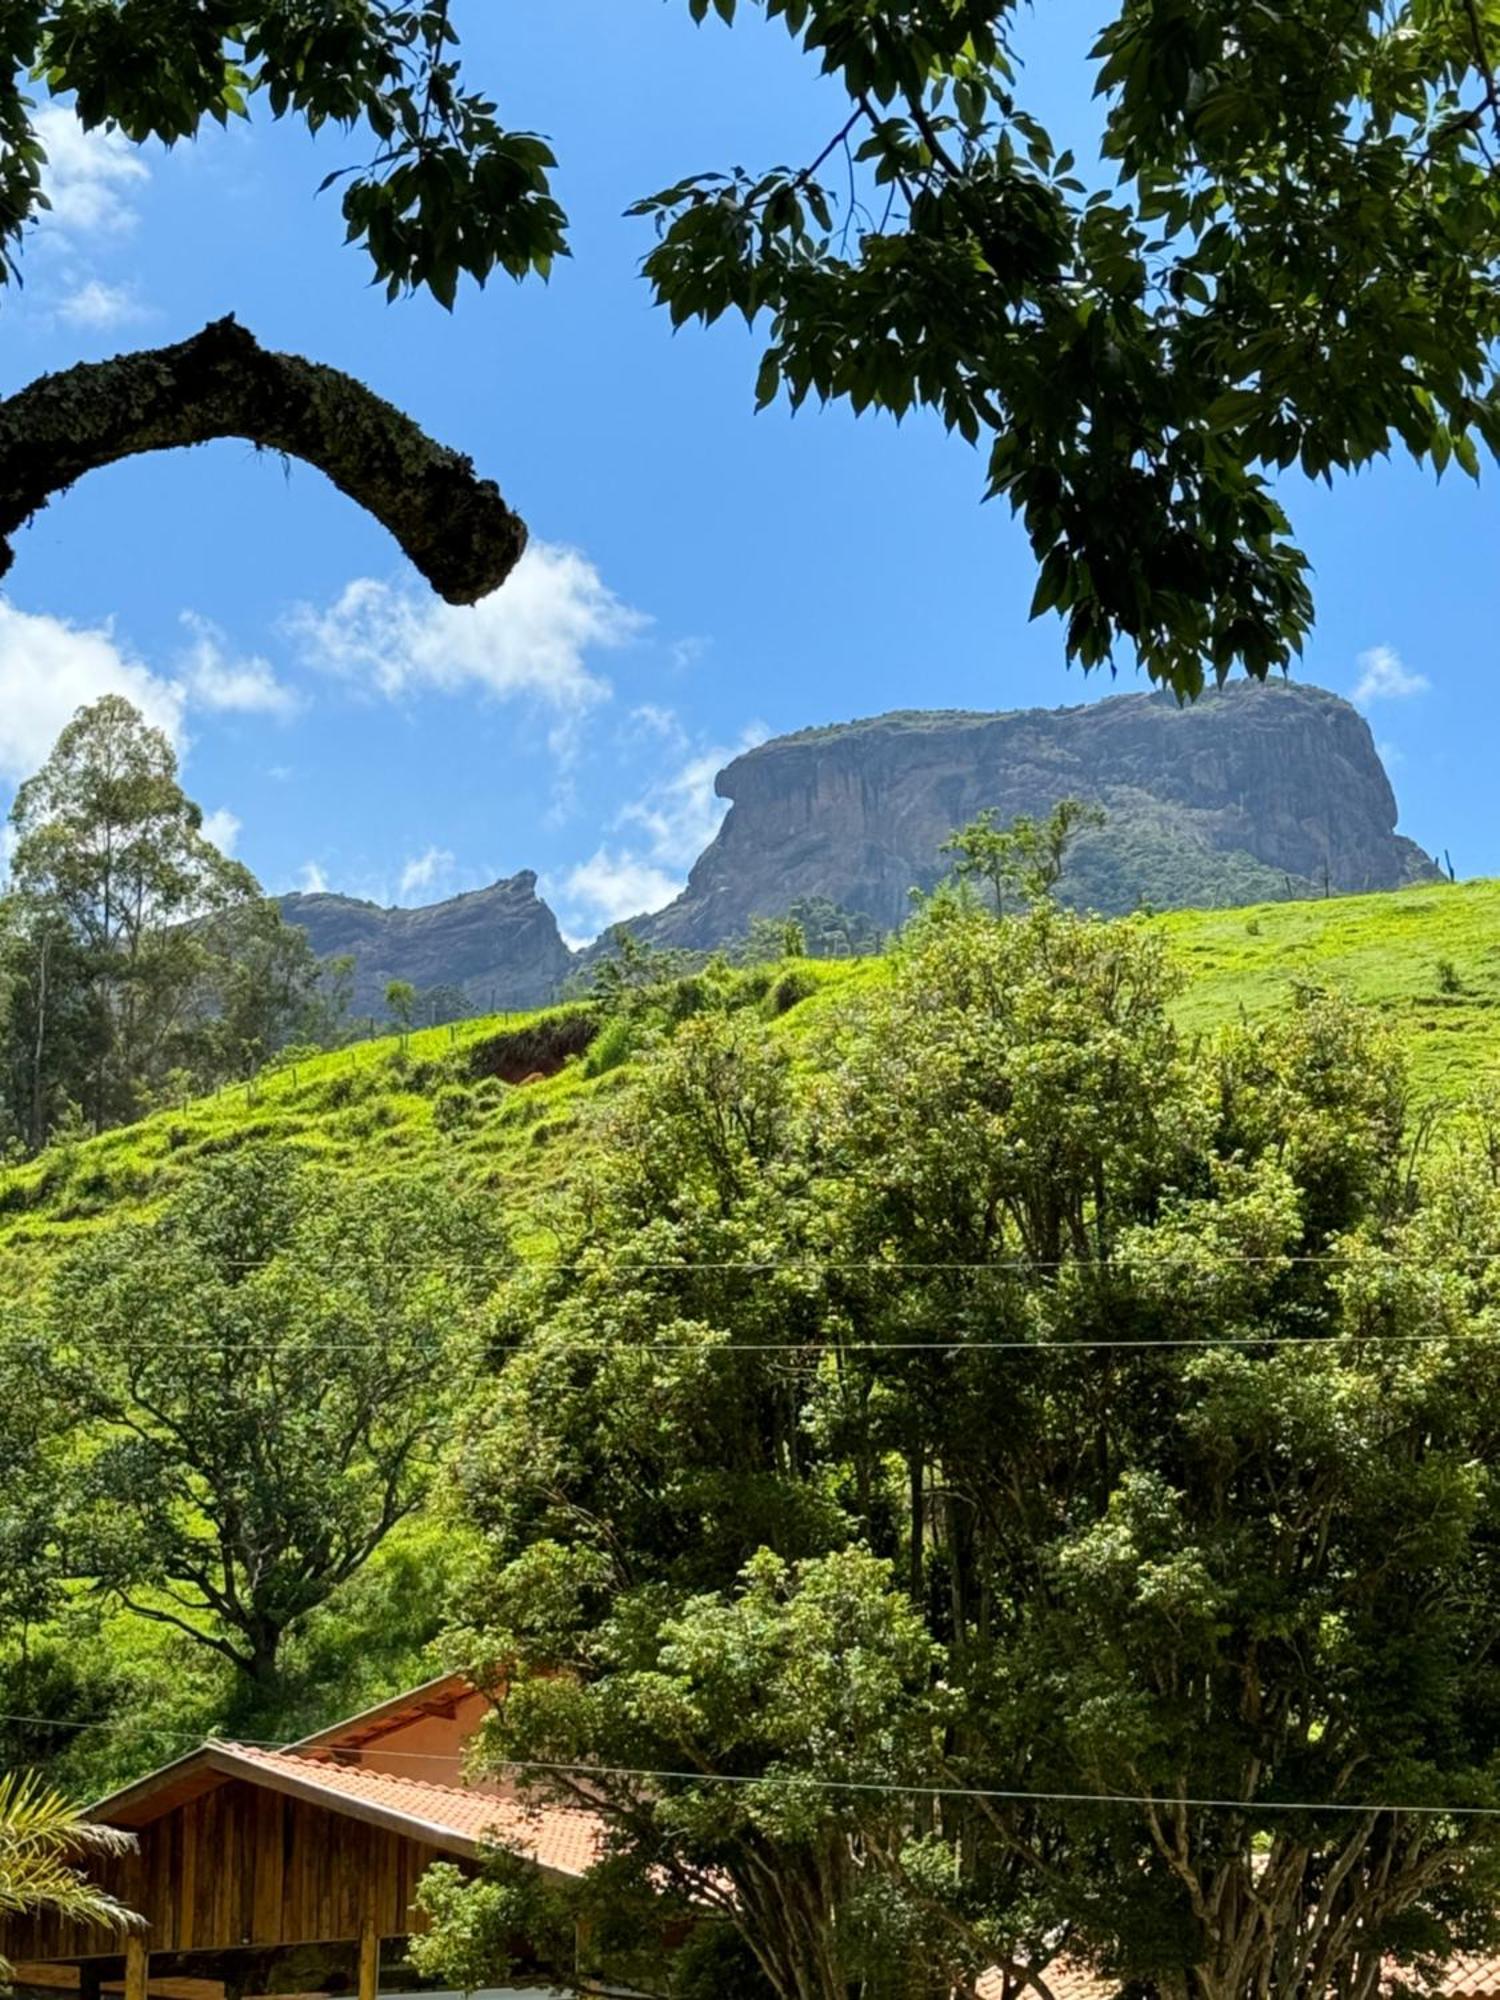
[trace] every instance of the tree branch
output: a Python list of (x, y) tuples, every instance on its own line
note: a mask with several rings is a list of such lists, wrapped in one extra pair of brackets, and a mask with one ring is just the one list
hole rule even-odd
[(348, 375), (299, 357), (269, 352), (230, 317), (211, 323), (190, 340), (44, 376), (0, 404), (0, 577), (14, 560), (8, 539), (44, 505), (85, 473), (137, 454), (236, 436), (311, 463), (388, 529), (433, 589), (451, 604), (471, 604), (503, 584), (525, 549), (527, 530), (492, 481), (477, 478), (470, 459), (433, 441), (413, 421)]

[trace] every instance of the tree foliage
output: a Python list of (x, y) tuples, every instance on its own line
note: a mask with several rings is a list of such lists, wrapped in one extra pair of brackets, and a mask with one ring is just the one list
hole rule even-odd
[(1496, 1612), (1494, 1256), (1500, 1251), (1500, 1154), (1478, 1114), (1442, 1152), (1416, 1151), (1399, 1059), (1379, 1029), (1342, 999), (1309, 991), (1285, 1017), (1188, 1044), (1170, 1021), (1176, 981), (1156, 932), (1039, 907), (1011, 920), (941, 901), (916, 925), (865, 1010), (796, 1074), (776, 1036), (742, 1016), (693, 1019), (652, 1057), (566, 1230), (558, 1268), (519, 1276), (505, 1294), (506, 1363), (457, 1465), (467, 1516), (486, 1538), (454, 1647), (497, 1692), (487, 1754), (605, 1815), (612, 1845), (601, 1897), (659, 1884), (715, 1910), (783, 2000), (909, 1992), (967, 2000), (986, 1965), (1039, 1992), (1060, 1953), (1127, 1984), (1202, 2000), (1308, 1988), (1369, 1997), (1392, 1959), (1413, 1976), (1492, 1936), (1500, 1854), (1491, 1819), (1443, 1809), (1500, 1804), (1490, 1624)]
[[(1006, 499), (1022, 520), (1039, 570), (1032, 610), (1062, 617), (1068, 654), (1087, 668), (1134, 655), (1153, 678), (1188, 696), (1237, 667), (1262, 678), (1299, 654), (1313, 614), (1305, 557), (1293, 539), (1277, 479), (1290, 468), (1324, 480), (1403, 447), (1440, 473), (1452, 462), (1472, 477), (1500, 443), (1496, 253), (1500, 224), (1500, 22), (1488, 0), (1117, 1), (1091, 52), (1105, 128), (1096, 162), (1059, 150), (1025, 99), (1023, 10), (1007, 0), (757, 0), (829, 80), (839, 104), (801, 163), (694, 173), (634, 204), (660, 231), (644, 271), (675, 325), (737, 312), (766, 330), (757, 400), (844, 401), (854, 410), (929, 411), (986, 455), (988, 494)], [(8, 262), (45, 198), (26, 72), (73, 102), (82, 123), (173, 142), (252, 108), (362, 136), (370, 163), (338, 171), (346, 227), (391, 293), (422, 286), (451, 305), (460, 276), (546, 274), (567, 243), (544, 140), (501, 124), (495, 102), (462, 80), (448, 0), (350, 0), (314, 10), (290, 0), (28, 0), (6, 12), (0, 222)], [(484, 572), (497, 582), (521, 547), (491, 525)], [(731, 24), (752, 0), (687, 0), (693, 18)]]
[(1007, 897), (1013, 907), (1054, 897), (1063, 878), (1070, 846), (1081, 832), (1101, 829), (1106, 822), (1102, 808), (1064, 797), (1041, 820), (1021, 815), (1004, 828), (997, 825), (995, 809), (986, 808), (943, 843), (940, 852), (954, 856), (952, 875), (959, 884), (981, 884), (989, 891), (997, 917), (1005, 914)]
[(42, 768), (19, 788), (11, 812), (11, 883), (0, 905), (0, 1095), (12, 1134), (37, 1148), (71, 1103), (81, 1108), (95, 1131), (137, 1114), (175, 1072), (208, 1084), (250, 1071), (309, 1016), (318, 972), (304, 933), (285, 924), (246, 868), (227, 858), (203, 835), (201, 809), (181, 791), (171, 743), (119, 695), (106, 695), (74, 715)]
[[(1063, 616), (1069, 656), (1093, 667), (1127, 646), (1153, 677), (1188, 695), (1238, 665), (1261, 677), (1298, 654), (1313, 612), (1305, 569), (1275, 487), (1287, 467), (1325, 479), (1403, 446), (1441, 472), (1451, 460), (1477, 477), (1480, 450), (1500, 447), (1500, 403), (1494, 370), (1500, 130), (1493, 10), (1472, 0), (1220, 5), (1211, 0), (1121, 0), (1091, 51), (1105, 121), (1101, 157), (1091, 170), (1057, 148), (1026, 102), (1013, 0), (763, 0), (845, 100), (804, 164), (692, 175), (637, 205), (661, 230), (645, 271), (675, 324), (737, 312), (768, 327), (757, 398), (837, 400), (898, 415), (923, 407), (988, 454), (988, 488), (1021, 516), (1040, 571), (1032, 611)], [(735, 19), (737, 0), (688, 0), (695, 18)]]
[(329, 174), (324, 186), (340, 180), (347, 241), (361, 243), (391, 295), (420, 286), (451, 306), (461, 273), (481, 282), (498, 267), (513, 276), (547, 271), (562, 248), (562, 216), (547, 186), (551, 152), (537, 135), (502, 127), (494, 102), (462, 82), (448, 0), (343, 0), (336, 6), (313, 8), (288, 0), (28, 0), (6, 13), (6, 84), (0, 96), (4, 167), (0, 177), (0, 234), (6, 246), (4, 275), (17, 276), (16, 253), (29, 223), (48, 205), (41, 181), (45, 156), (22, 85), (28, 72), (56, 96), (70, 96), (84, 129), (114, 125), (133, 141), (191, 139), (207, 118), (223, 124), (260, 106), (274, 118), (293, 117), (315, 133), (328, 125), (371, 141), (371, 163)]
[(76, 1412), (76, 1477), (61, 1527), (70, 1569), (143, 1617), (181, 1630), (260, 1683), (275, 1676), (281, 1642), (362, 1565), (426, 1494), (444, 1419), (460, 1393), (479, 1338), (478, 1307), (495, 1281), (504, 1244), (481, 1205), (437, 1183), (417, 1180), (332, 1187), (291, 1155), (268, 1147), (212, 1163), (188, 1180), (155, 1223), (116, 1228), (74, 1254), (55, 1275), (45, 1306), (57, 1386)]

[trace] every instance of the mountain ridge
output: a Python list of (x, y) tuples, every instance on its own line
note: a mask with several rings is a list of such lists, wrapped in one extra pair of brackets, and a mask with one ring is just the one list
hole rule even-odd
[[(708, 950), (743, 934), (756, 916), (777, 917), (799, 898), (822, 898), (892, 931), (907, 915), (911, 889), (930, 889), (946, 870), (941, 841), (987, 806), (1002, 820), (1044, 812), (1070, 794), (1104, 806), (1106, 827), (1077, 841), (1064, 888), (1072, 901), (1110, 914), (1138, 906), (1207, 907), (1400, 887), (1441, 877), (1435, 862), (1397, 829), (1398, 805), (1366, 720), (1342, 697), (1302, 683), (1233, 683), (1185, 706), (1166, 695), (1130, 693), (1053, 710), (906, 710), (798, 730), (744, 752), (717, 774), (714, 787), (730, 808), (673, 902), (630, 921), (637, 934), (653, 944)], [(518, 1009), (550, 1000), (567, 974), (602, 947), (570, 952), (529, 868), (481, 890), (415, 909), (388, 909), (327, 893), (281, 898), (287, 917), (305, 926), (319, 955), (354, 954), (356, 1012), (375, 1012), (390, 978), (405, 978), (420, 989), (455, 988), (469, 1004)]]

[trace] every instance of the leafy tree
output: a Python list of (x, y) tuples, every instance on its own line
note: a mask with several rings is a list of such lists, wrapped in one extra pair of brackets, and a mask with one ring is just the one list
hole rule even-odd
[(185, 1047), (202, 1073), (216, 1079), (250, 1074), (288, 1042), (301, 1035), (316, 1036), (322, 1025), (319, 989), (320, 969), (305, 930), (286, 921), (274, 899), (258, 897), (198, 923), (195, 937), (206, 959), (197, 994), (196, 1030)]
[(787, 918), (801, 927), (806, 944), (807, 955), (815, 957), (840, 957), (869, 955), (880, 951), (885, 937), (879, 926), (867, 915), (844, 908), (825, 896), (797, 898), (788, 908)]
[(629, 1012), (660, 997), (665, 989), (697, 968), (703, 962), (697, 954), (677, 948), (664, 948), (639, 939), (627, 925), (618, 924), (607, 933), (604, 949), (586, 975), (585, 990), (608, 1013)]
[[(1032, 612), (1060, 612), (1069, 655), (1092, 667), (1127, 645), (1153, 677), (1188, 695), (1237, 664), (1261, 677), (1298, 653), (1312, 614), (1305, 567), (1272, 482), (1287, 466), (1328, 479), (1400, 444), (1441, 472), (1451, 459), (1477, 477), (1480, 447), (1500, 447), (1494, 352), (1500, 309), (1491, 263), (1500, 205), (1493, 160), (1500, 133), (1493, 18), (1472, 0), (1361, 0), (1332, 16), (1323, 0), (1289, 0), (1270, 9), (1197, 0), (1117, 0), (1092, 48), (1095, 88), (1107, 106), (1101, 157), (1092, 172), (1058, 149), (1025, 101), (1016, 8), (1007, 1), (765, 0), (844, 98), (803, 164), (692, 175), (637, 205), (661, 231), (645, 270), (675, 324), (737, 312), (768, 327), (757, 398), (834, 399), (899, 415), (922, 406), (988, 454), (988, 488), (1021, 515), (1040, 570)], [(690, 0), (695, 18), (737, 16), (734, 0)]]
[(259, 1148), (213, 1163), (190, 1178), (155, 1222), (112, 1228), (72, 1256), (54, 1278), (46, 1305), (58, 1368), (81, 1425), (77, 1496), (68, 1525), (72, 1569), (143, 1617), (179, 1629), (262, 1685), (274, 1678), (282, 1639), (359, 1569), (428, 1491), (435, 1445), (472, 1362), (479, 1307), (495, 1279), (502, 1245), (485, 1208), (434, 1182), (331, 1183), (287, 1153)]
[(981, 882), (990, 892), (997, 917), (1005, 914), (1007, 895), (1013, 904), (1032, 903), (1053, 897), (1064, 874), (1068, 849), (1079, 832), (1104, 826), (1103, 810), (1068, 797), (1058, 802), (1042, 820), (1020, 815), (1004, 828), (997, 826), (995, 810), (988, 807), (941, 845), (940, 851), (956, 856), (953, 874), (960, 883)]
[(65, 1414), (49, 1391), (50, 1370), (45, 1349), (12, 1301), (0, 1340), (0, 1406), (5, 1414), (0, 1427), (0, 1643), (16, 1631), (25, 1634), (55, 1608), (62, 1576), (57, 1527), (68, 1474)]
[[(138, 1927), (140, 1920), (108, 1893), (92, 1885), (79, 1870), (76, 1862), (91, 1855), (113, 1855), (128, 1851), (134, 1844), (133, 1835), (88, 1821), (74, 1805), (36, 1778), (0, 1773), (0, 1916), (48, 1915), (70, 1923), (93, 1925), (117, 1932)], [(0, 1957), (0, 1977), (10, 1970)]]
[(21, 1067), (30, 1069), (28, 1123), (34, 1141), (48, 1122), (47, 1083), (86, 1104), (96, 1131), (133, 1113), (142, 1087), (175, 1063), (193, 999), (211, 955), (215, 926), (250, 913), (259, 895), (249, 871), (225, 858), (203, 835), (201, 810), (181, 791), (171, 743), (122, 697), (108, 694), (73, 717), (41, 770), (19, 787), (12, 810), (12, 962), (24, 981), (27, 1005), (12, 1025), (21, 1029)]
[(0, 1075), (4, 1082), (4, 1139), (24, 1150), (36, 1151), (84, 1083), (99, 1031), (98, 1012), (91, 1007), (85, 955), (81, 941), (56, 903), (9, 893), (0, 897)]
[[(1478, 476), (1481, 448), (1500, 445), (1494, 245), (1500, 222), (1500, 108), (1494, 22), (1478, 0), (1361, 0), (1331, 17), (1325, 0), (1223, 6), (1210, 0), (1116, 0), (1091, 53), (1106, 131), (1091, 170), (1059, 150), (1024, 100), (1014, 0), (762, 0), (843, 98), (800, 164), (690, 175), (635, 205), (661, 232), (644, 268), (674, 324), (736, 312), (767, 327), (757, 400), (827, 398), (901, 415), (920, 406), (987, 453), (988, 488), (1021, 515), (1040, 571), (1032, 609), (1063, 616), (1068, 653), (1089, 668), (1130, 649), (1154, 678), (1189, 696), (1236, 666), (1263, 677), (1299, 653), (1313, 614), (1306, 569), (1273, 482), (1289, 466), (1326, 479), (1403, 445), (1418, 459)], [(198, 0), (33, 0), (12, 24), (7, 88), (0, 95), (0, 227), (11, 255), (41, 203), (41, 151), (20, 79), (29, 72), (72, 100), (82, 123), (173, 142), (261, 103), (272, 115), (369, 134), (372, 164), (347, 176), (343, 216), (389, 290), (423, 286), (450, 303), (460, 275), (545, 273), (567, 245), (543, 141), (499, 125), (495, 105), (460, 79), (448, 1), (358, 0), (312, 15), (285, 0), (207, 8)], [(224, 322), (187, 344), (47, 378), (0, 406), (0, 536), (90, 467), (136, 452), (232, 433), (309, 458), (388, 524), (439, 590), (463, 602), (499, 585), (525, 536), (492, 487), (345, 376), (262, 350)], [(687, 0), (693, 18), (733, 22), (737, 0)]]
[[(1391, 1960), (1412, 1976), (1493, 1936), (1500, 1861), (1494, 1820), (1438, 1809), (1500, 1804), (1500, 1745), (1487, 1633), (1496, 1613), (1494, 1269), (1500, 1252), (1500, 1147), (1481, 1119), (1439, 1154), (1413, 1155), (1400, 1062), (1382, 1031), (1344, 1002), (1309, 991), (1281, 1018), (1188, 1043), (1171, 1023), (1177, 982), (1156, 931), (1038, 908), (1018, 920), (938, 901), (902, 945), (893, 974), (798, 1081), (775, 1038), (743, 1017), (694, 1019), (649, 1061), (565, 1230), (561, 1267), (515, 1281), (504, 1305), (512, 1350), (456, 1464), (467, 1515), (486, 1540), (454, 1651), (505, 1683), (488, 1747), (549, 1794), (599, 1796), (621, 1881), (707, 1874), (781, 2000), (908, 1990), (967, 2000), (984, 1966), (1040, 1991), (1059, 1951), (1175, 2000), (1235, 2000), (1274, 1989), (1372, 1993)], [(858, 1707), (878, 1687), (879, 1731)]]
[(390, 1015), (404, 1035), (411, 1029), (416, 1001), (416, 990), (410, 981), (395, 979), (388, 983), (385, 992), (386, 1005)]
[(807, 936), (800, 921), (788, 914), (779, 918), (753, 916), (743, 946), (738, 950), (732, 950), (732, 955), (748, 963), (776, 963), (785, 958), (799, 958), (807, 955)]
[(353, 954), (337, 954), (319, 963), (308, 1023), (312, 1038), (327, 1046), (340, 1046), (349, 1036), (349, 1017), (353, 1002), (356, 962)]

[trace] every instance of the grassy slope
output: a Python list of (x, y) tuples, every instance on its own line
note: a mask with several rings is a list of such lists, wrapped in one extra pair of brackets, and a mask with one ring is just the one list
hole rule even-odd
[[(546, 1209), (585, 1148), (591, 1114), (630, 1077), (629, 1063), (590, 1078), (576, 1059), (545, 1080), (510, 1089), (472, 1079), (557, 1014), (473, 1022), (330, 1053), (91, 1141), (55, 1147), (40, 1160), (0, 1174), (0, 1296), (23, 1290), (49, 1254), (125, 1212), (150, 1211), (192, 1162), (255, 1139), (287, 1141), (338, 1168), (367, 1173), (443, 1164), (490, 1187), (520, 1224), (520, 1247), (546, 1254)], [(1227, 911), (1181, 913), (1159, 919), (1190, 978), (1177, 1010), (1188, 1031), (1276, 1010), (1299, 980), (1340, 986), (1389, 1013), (1408, 1043), (1417, 1097), (1439, 1103), (1500, 1074), (1500, 882)], [(315, 1619), (288, 1659), (288, 1684), (274, 1710), (260, 1712), (198, 1649), (118, 1612), (56, 1635), (65, 1655), (118, 1681), (117, 1711), (133, 1720), (74, 1740), (60, 1775), (85, 1795), (159, 1762), (213, 1723), (247, 1734), (289, 1736), (433, 1671), (422, 1645), (438, 1621), (452, 1531), (419, 1516)], [(883, 962), (809, 965), (817, 990), (781, 1019), (776, 1030), (802, 1045), (886, 976)], [(456, 1086), (471, 1093), (470, 1122), (443, 1125)]]
[(1458, 886), (1427, 885), (1398, 892), (1236, 910), (1176, 913), (1161, 920), (1190, 979), (1178, 1011), (1185, 1028), (1207, 1028), (1243, 1010), (1251, 1019), (1281, 1006), (1298, 981), (1341, 988), (1386, 1013), (1407, 1044), (1416, 1097), (1427, 1102), (1446, 1103), (1500, 1077), (1500, 881), (1479, 881)]
[[(124, 1211), (151, 1207), (192, 1162), (256, 1139), (288, 1141), (334, 1167), (376, 1172), (442, 1163), (485, 1184), (540, 1232), (548, 1202), (575, 1159), (590, 1107), (626, 1081), (629, 1065), (590, 1078), (576, 1059), (548, 1079), (515, 1088), (480, 1085), (470, 1122), (442, 1129), (442, 1093), (469, 1087), (489, 1052), (549, 1015), (473, 1021), (329, 1053), (91, 1140), (55, 1147), (38, 1161), (0, 1173), (0, 1292), (24, 1274), (37, 1250), (52, 1249)], [(1178, 1015), (1189, 1030), (1276, 1010), (1299, 981), (1337, 985), (1388, 1012), (1408, 1042), (1417, 1097), (1443, 1102), (1500, 1073), (1500, 885), (1499, 881), (1225, 911), (1176, 913), (1159, 919), (1189, 977)], [(783, 1019), (779, 1029), (798, 1039), (884, 976), (880, 961), (813, 965), (819, 990)]]

